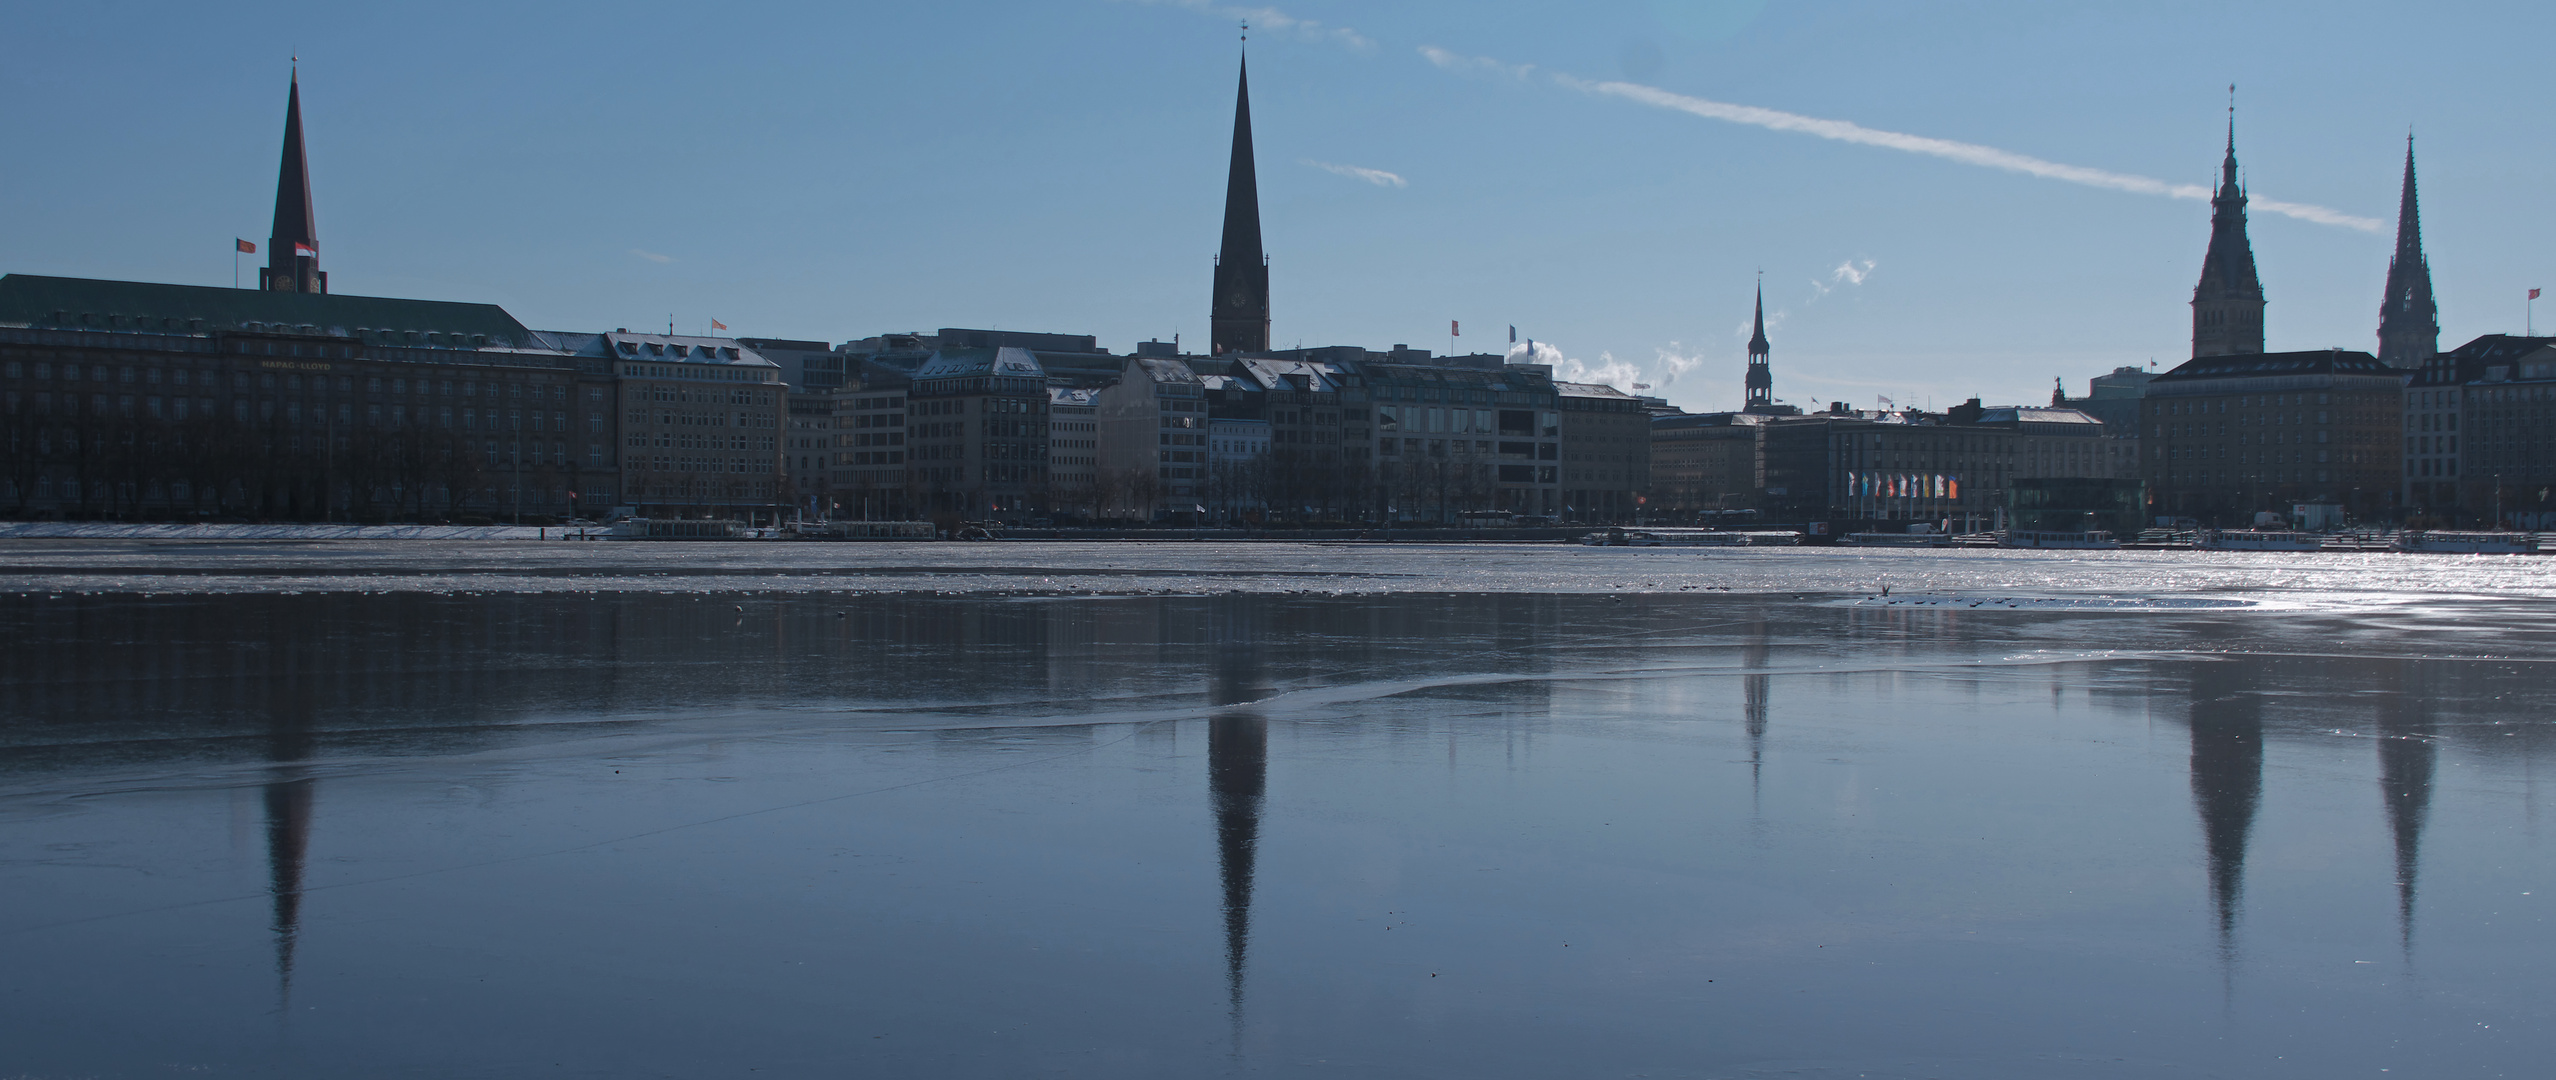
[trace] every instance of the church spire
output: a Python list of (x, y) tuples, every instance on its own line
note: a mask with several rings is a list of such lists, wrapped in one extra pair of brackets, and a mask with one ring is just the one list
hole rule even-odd
[(1771, 410), (1771, 346), (1765, 334), (1762, 283), (1758, 286), (1755, 308), (1753, 334), (1748, 346), (1750, 358), (1745, 380), (1746, 402), (1743, 411), (1754, 413)]
[(1239, 78), (1221, 246), (1215, 270), (1211, 315), (1211, 352), (1220, 354), (1232, 351), (1261, 352), (1270, 348), (1270, 301), (1266, 260), (1262, 246), (1248, 96), (1247, 58)]
[(2213, 197), (2212, 234), (2193, 300), (2193, 357), (2260, 353), (2264, 352), (2263, 313), (2266, 303), (2246, 230), (2245, 206), (2248, 200), (2241, 186), (2234, 142), (2233, 107), (2231, 103), (2227, 143), (2219, 186)]
[(2379, 359), (2394, 368), (2413, 368), (2438, 353), (2438, 326), (2437, 309), (2420, 237), (2413, 136), (2409, 131), (2402, 186), (2396, 247), (2390, 265), (2379, 328)]
[(269, 264), (261, 276), (261, 286), (264, 290), (315, 293), (327, 292), (326, 274), (316, 267), (316, 233), (298, 93), (298, 73), (296, 68), (291, 83), (272, 230), (269, 239)]

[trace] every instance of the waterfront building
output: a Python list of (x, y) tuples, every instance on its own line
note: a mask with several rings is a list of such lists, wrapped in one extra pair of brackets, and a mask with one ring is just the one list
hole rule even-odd
[(1763, 440), (1770, 417), (1744, 412), (1703, 413), (1662, 412), (1648, 415), (1650, 437), (1648, 479), (1643, 516), (1648, 520), (1675, 521), (1706, 520), (1712, 515), (1757, 509), (1764, 483)]
[(575, 350), (576, 335), (537, 334), (496, 306), (277, 290), (256, 290), (10, 275), (0, 282), (0, 504), (19, 514), (74, 517), (209, 516), (350, 520), (519, 513), (547, 517), (610, 506), (618, 485), (611, 422), (611, 373), (598, 350)]
[(1208, 465), (1208, 408), (1199, 374), (1176, 358), (1135, 357), (1125, 359), (1118, 381), (1094, 393), (1098, 439), (1099, 482), (1104, 490), (1104, 510), (1111, 516), (1147, 521), (1168, 517), (1191, 518), (1201, 512)]
[(1605, 523), (1630, 521), (1649, 484), (1652, 424), (1635, 397), (1611, 386), (1556, 381), (1559, 433), (1561, 513), (1568, 520)]
[(915, 370), (907, 397), (908, 419), (905, 428), (909, 482), (918, 488), (928, 511), (956, 520), (1019, 520), (1035, 512), (1047, 485), (1049, 379), (1037, 360), (1027, 349), (955, 347), (945, 344)]
[(2004, 519), (2008, 487), (2017, 480), (2137, 478), (2135, 441), (2107, 436), (2101, 422), (2078, 410), (2027, 406), (1984, 407), (1975, 399), (1939, 414), (1913, 410), (1858, 412), (1833, 403), (1828, 413), (1776, 420), (1766, 430), (1765, 500), (1769, 514), (1779, 519), (1948, 524), (1960, 532), (1998, 527)]
[(2556, 394), (2556, 338), (2490, 334), (2425, 359), (2410, 375), (2403, 395), (2403, 504), (2408, 511), (2434, 520), (2458, 524), (2514, 524), (2533, 529), (2556, 525)]
[(2420, 236), (2413, 138), (2409, 132), (2400, 199), (2400, 213), (2395, 249), (2391, 259), (2378, 332), (2379, 343), (2378, 358), (2393, 369), (2417, 369), (2438, 353), (2439, 329), (2437, 307)]
[(2074, 409), (2092, 416), (2105, 424), (2108, 433), (2115, 436), (2135, 439), (2140, 425), (2140, 401), (2144, 396), (2146, 385), (2157, 377), (2159, 373), (2136, 366), (2118, 366), (2109, 373), (2089, 379), (2089, 394), (2081, 399), (2064, 396), (2064, 385), (2054, 389), (2051, 407)]
[(1561, 512), (1563, 441), (1561, 396), (1548, 365), (1507, 363), (1493, 355), (1430, 359), (1426, 351), (1397, 346), (1384, 360), (1348, 363), (1356, 401), (1347, 408), (1362, 415), (1372, 409), (1372, 446), (1373, 478), (1396, 520), (1458, 521), (1471, 512), (1558, 518)]
[(2212, 355), (2191, 360), (2149, 382), (2143, 404), (2142, 470), (2156, 515), (2192, 518), (2206, 524), (2247, 525), (2258, 512), (2289, 513), (2297, 503), (2331, 503), (2362, 519), (2377, 519), (2396, 505), (2401, 473), (2397, 447), (2405, 377), (2366, 352), (2322, 351)]
[(599, 336), (618, 379), (626, 483), (623, 504), (646, 516), (728, 516), (788, 506), (783, 490), (782, 448), (787, 390), (778, 366), (734, 339), (615, 332)]
[(787, 427), (783, 449), (783, 471), (789, 482), (785, 500), (812, 519), (827, 517), (833, 507), (834, 452), (838, 410), (848, 400), (830, 390), (810, 391), (789, 386), (785, 367)]
[(1100, 433), (1096, 391), (1055, 384), (1053, 372), (1049, 388), (1049, 449), (1045, 511), (1056, 516), (1089, 517), (1098, 513)]
[(783, 382), (797, 391), (824, 391), (844, 386), (850, 376), (851, 365), (856, 362), (852, 354), (838, 350), (827, 342), (776, 338), (740, 337), (738, 342), (779, 366)]
[(832, 482), (841, 516), (870, 520), (904, 519), (915, 515), (918, 503), (908, 470), (906, 442), (910, 373), (890, 364), (861, 359), (853, 364), (855, 377), (837, 408), (836, 472)]
[(1263, 498), (1268, 478), (1267, 464), (1272, 435), (1267, 415), (1266, 389), (1246, 375), (1203, 374), (1199, 377), (1208, 408), (1208, 457), (1206, 491), (1209, 514), (1217, 520), (1229, 522), (1264, 513), (1268, 507)]

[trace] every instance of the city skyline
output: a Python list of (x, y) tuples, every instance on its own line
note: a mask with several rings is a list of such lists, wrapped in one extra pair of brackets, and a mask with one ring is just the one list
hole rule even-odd
[[(405, 45), (375, 80), (352, 77), (345, 47), (307, 50), (313, 184), (339, 292), (502, 303), (543, 327), (647, 326), (667, 306), (679, 328), (834, 340), (949, 324), (1095, 334), (1121, 352), (1147, 337), (1203, 338), (1235, 55), (1226, 15), (1260, 19), (1259, 177), (1277, 346), (1347, 344), (1499, 351), (1505, 325), (1556, 346), (1557, 375), (1651, 384), (1690, 409), (1738, 405), (1754, 271), (1766, 267), (1778, 398), (1796, 404), (2038, 399), (2055, 375), (2075, 386), (2119, 363), (2177, 363), (2209, 228), (2206, 205), (2125, 182), (2202, 173), (2219, 155), (2169, 162), (2155, 144), (2221, 134), (2189, 105), (2130, 110), (2136, 129), (2085, 123), (2077, 135), (2137, 133), (2148, 153), (2060, 148), (2028, 131), (1972, 142), (1978, 118), (1907, 118), (1879, 105), (1818, 104), (1795, 86), (1754, 89), (1698, 68), (1714, 54), (1853, 49), (1862, 34), (1811, 35), (1782, 13), (1681, 22), (1704, 6), (1653, 5), (1615, 58), (1521, 71), (1532, 46), (1587, 51), (1598, 32), (1531, 42), (1514, 14), (1456, 30), (1346, 23), (1366, 14), (1321, 4), (1248, 12), (1203, 4), (1093, 3), (1075, 11), (1158, 44), (1143, 81), (1183, 91), (1132, 101), (1113, 75), (1015, 110), (902, 97), (871, 111), (761, 93), (703, 148), (585, 135), (590, 159), (546, 153), (537, 112), (498, 99), (518, 68), (439, 86)], [(10, 271), (222, 285), (223, 230), (260, 241), (264, 177), (276, 140), (275, 81), (235, 59), (153, 120), (200, 119), (188, 132), (153, 134), (145, 80), (93, 103), (36, 74), (13, 76), (72, 113), (30, 109), (10, 122), (22, 139), (82, 114), (82, 152), (22, 157), (5, 175), (36, 204), (94, 212), (23, 215), (0, 248)], [(2388, 241), (2402, 142), (2354, 146), (2339, 133), (2376, 124), (2350, 101), (2302, 101), (2322, 77), (2294, 70), (2249, 82), (2241, 69), (2238, 131), (2265, 283), (2267, 347), (2373, 349)], [(2486, 110), (2473, 102), (2420, 115), (2426, 214), (2444, 341), (2517, 328), (2543, 212), (2512, 196), (2544, 153), (2474, 138)], [(1442, 165), (1413, 154), (1430, 123), (1477, 124), (1491, 99), (1533, 113), (1516, 138), (1642, 136), (1660, 153), (1568, 194), (1545, 163)], [(568, 99), (619, 133), (650, 105), (702, 112), (740, 100), (724, 79), (675, 64), (676, 78)], [(909, 141), (864, 143), (848, 163), (809, 143), (856, 112), (860, 123), (913, 126)], [(1724, 154), (1705, 208), (1668, 193), (1670, 175), (1706, 148)], [(1109, 135), (1152, 156), (1100, 165), (1052, 144), (1070, 133)], [(1896, 202), (1944, 208), (1865, 245), (1838, 240)], [(1325, 129), (1348, 98), (1376, 92), (1429, 109)], [(271, 10), (210, 35), (289, 18), (323, 38), (350, 39), (362, 23)], [(886, 66), (921, 64), (946, 42), (907, 26)], [(1090, 74), (1051, 47), (1005, 78)], [(198, 163), (101, 177), (77, 163), (122, 157)], [(178, 19), (107, 63), (136, 63), (185, 34)], [(833, 164), (840, 214), (794, 163)], [(38, 30), (72, 43), (100, 26), (66, 13)], [(909, 207), (913, 173), (966, 178)], [(639, 229), (605, 215), (652, 208), (683, 224)], [(1775, 190), (1803, 168), (1828, 177), (1820, 194)], [(2259, 42), (2271, 62), (2333, 33)], [(1075, 110), (1099, 103), (1138, 114), (1100, 127)], [(1415, 241), (1453, 219), (1471, 226), (1434, 249)], [(968, 173), (1015, 158), (1030, 180)], [(2051, 247), (2082, 249), (2086, 262), (2052, 271)], [(468, 152), (400, 156), (402, 145), (453, 150), (469, 128)], [(1851, 131), (1803, 128), (1813, 115), (1850, 120)], [(1968, 230), (1968, 247), (1927, 243), (1928, 234)], [(1775, 237), (1724, 243), (1699, 237), (1752, 230)], [(1944, 297), (1996, 295), (1966, 315)], [(2511, 217), (2520, 227), (2478, 230), (2480, 215)], [(989, 29), (994, 52), (1023, 45)]]

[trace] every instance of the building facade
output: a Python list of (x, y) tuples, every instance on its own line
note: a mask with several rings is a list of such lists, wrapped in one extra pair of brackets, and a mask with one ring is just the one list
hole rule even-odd
[(1735, 513), (1757, 510), (1765, 487), (1763, 442), (1769, 418), (1759, 414), (1722, 412), (1701, 414), (1663, 413), (1650, 416), (1650, 461), (1643, 516), (1647, 519), (1672, 522), (1700, 522)]
[(549, 518), (610, 505), (618, 483), (606, 400), (613, 375), (597, 356), (579, 356), (565, 336), (537, 334), (496, 307), (279, 290), (249, 290), (9, 275), (0, 286), (0, 505), (31, 516), (358, 520), (517, 516)]
[(2243, 525), (2260, 512), (2288, 513), (2298, 503), (2333, 503), (2365, 521), (2386, 517), (2398, 503), (2402, 467), (2396, 445), (2402, 428), (2403, 376), (2367, 352), (2323, 351), (2212, 356), (2189, 361), (2149, 383), (2143, 406), (2142, 470), (2156, 516), (2194, 519), (2205, 525)]
[(919, 490), (924, 508), (936, 516), (958, 520), (1015, 520), (1043, 511), (1037, 504), (1046, 492), (1049, 427), (1047, 374), (1027, 349), (955, 348), (944, 346), (913, 373), (905, 428), (909, 481)]
[(1636, 398), (1609, 385), (1557, 382), (1562, 517), (1566, 520), (1597, 523), (1631, 522), (1650, 486), (1651, 422)]
[(733, 339), (615, 332), (601, 335), (618, 378), (625, 485), (622, 504), (645, 516), (733, 516), (789, 508), (782, 463), (788, 389), (777, 366)]
[(2556, 338), (2493, 334), (2428, 358), (2409, 376), (2403, 398), (2403, 504), (2408, 512), (2431, 522), (2470, 525), (2506, 524), (2535, 529), (2556, 523), (2550, 489), (2556, 484), (2556, 385)]

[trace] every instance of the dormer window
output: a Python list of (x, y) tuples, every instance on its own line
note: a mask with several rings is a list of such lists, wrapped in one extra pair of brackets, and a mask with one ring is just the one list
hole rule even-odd
[(629, 341), (622, 341), (618, 343), (620, 351), (629, 355), (636, 355), (638, 351), (638, 347), (637, 343)]

